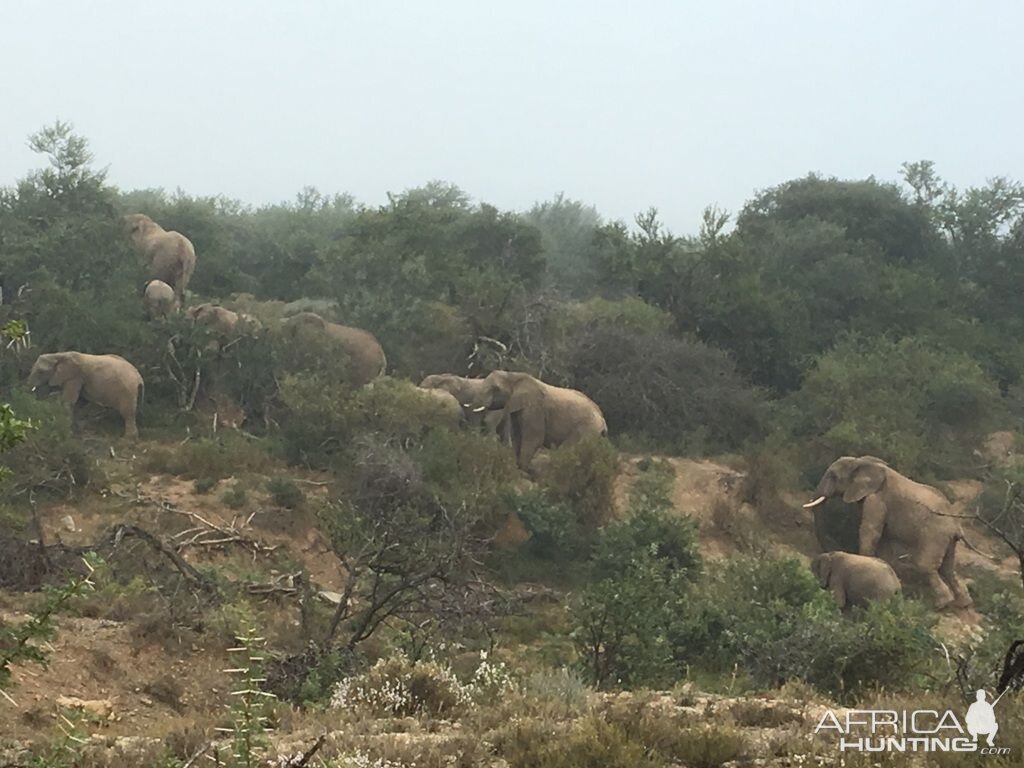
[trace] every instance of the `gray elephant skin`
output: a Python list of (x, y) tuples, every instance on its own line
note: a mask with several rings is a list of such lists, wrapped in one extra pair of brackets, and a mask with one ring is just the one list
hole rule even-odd
[(144, 288), (144, 303), (149, 317), (154, 319), (165, 317), (177, 311), (178, 307), (178, 298), (171, 286), (160, 280), (150, 280)]
[(77, 428), (77, 405), (81, 399), (116, 410), (124, 421), (126, 437), (133, 438), (138, 436), (137, 419), (144, 393), (144, 383), (141, 374), (131, 363), (118, 355), (94, 355), (71, 351), (39, 355), (29, 375), (28, 383), (34, 391), (42, 387), (60, 388), (63, 402), (71, 409), (72, 425)]
[(384, 374), (387, 367), (387, 360), (383, 349), (378, 340), (368, 331), (331, 322), (312, 312), (301, 312), (285, 320), (282, 324), (282, 328), (286, 334), (296, 334), (303, 331), (323, 334), (337, 342), (347, 355), (351, 363), (353, 384), (364, 385)]
[(926, 581), (939, 609), (947, 607), (966, 608), (972, 604), (970, 596), (956, 575), (956, 546), (963, 537), (956, 522), (948, 516), (951, 504), (936, 488), (913, 481), (893, 469), (882, 460), (872, 456), (846, 457), (834, 461), (823, 475), (815, 492), (815, 499), (804, 506), (808, 509), (838, 495), (848, 504), (860, 506), (861, 520), (858, 533), (860, 555), (875, 557), (881, 548), (886, 552), (899, 552), (912, 572)]
[(485, 378), (476, 395), (467, 405), (472, 411), (500, 410), (510, 426), (513, 446), (519, 467), (525, 471), (540, 447), (556, 448), (565, 445), (571, 445), (589, 436), (603, 436), (607, 434), (607, 424), (599, 407), (586, 395), (576, 390), (550, 385), (526, 373), (503, 371), (494, 371)]
[(137, 250), (147, 259), (150, 277), (168, 284), (172, 287), (179, 300), (183, 298), (195, 268), (196, 258), (194, 247), (190, 240), (179, 232), (166, 230), (145, 214), (128, 214), (125, 219), (131, 239)]
[(472, 427), (482, 428), (483, 432), (488, 435), (496, 434), (502, 442), (511, 445), (511, 438), (504, 415), (501, 411), (482, 412), (477, 414), (469, 413), (463, 407), (463, 403), (470, 403), (483, 392), (484, 379), (465, 377), (449, 373), (427, 375), (418, 386), (423, 389), (448, 393), (455, 401), (463, 415), (463, 420)]
[(840, 609), (864, 605), (871, 600), (884, 600), (901, 592), (901, 584), (895, 572), (889, 564), (878, 558), (837, 551), (820, 554), (811, 561), (811, 570), (823, 588), (829, 590), (833, 595)]

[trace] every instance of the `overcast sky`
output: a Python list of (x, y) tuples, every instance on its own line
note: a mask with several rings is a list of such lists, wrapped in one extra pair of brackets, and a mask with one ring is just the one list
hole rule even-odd
[(291, 199), (303, 185), (351, 193), (364, 202), (380, 203), (386, 194), (436, 179), (453, 181), (475, 197), (505, 208), (523, 209), (560, 191), (593, 204), (607, 217), (628, 219), (653, 204), (677, 233), (695, 232), (702, 207), (713, 202), (735, 211), (755, 191), (812, 171), (838, 176), (895, 179), (902, 161), (932, 158), (943, 176), (959, 185), (977, 184), (996, 174), (1024, 179), (1024, 58), (1021, 54), (1024, 2), (925, 0), (766, 2), (561, 0), (501, 2), (470, 0), (319, 2), (288, 0), (61, 1), (1, 0), (0, 19), (0, 183), (9, 184), (39, 163), (24, 145), (28, 134), (59, 117), (73, 122), (121, 188), (161, 187), (199, 194), (221, 193), (255, 204)]

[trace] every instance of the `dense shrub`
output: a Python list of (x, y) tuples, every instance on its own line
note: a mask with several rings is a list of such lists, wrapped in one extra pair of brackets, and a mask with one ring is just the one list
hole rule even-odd
[(580, 340), (571, 367), (574, 386), (585, 392), (601, 406), (612, 434), (639, 433), (658, 444), (671, 449), (697, 451), (734, 449), (745, 441), (755, 439), (763, 432), (765, 415), (762, 397), (743, 380), (727, 355), (700, 342), (676, 338), (664, 333), (638, 333), (598, 325)]
[(618, 467), (617, 453), (608, 440), (602, 437), (591, 436), (571, 446), (564, 446), (550, 453), (548, 463), (543, 472), (541, 482), (549, 497), (557, 504), (563, 504), (571, 511), (576, 521), (585, 529), (592, 529), (609, 518), (613, 511), (613, 490)]
[(881, 456), (911, 474), (926, 474), (960, 472), (977, 463), (969, 453), (1002, 412), (998, 389), (974, 360), (962, 353), (943, 350), (914, 339), (891, 340), (848, 337), (818, 359), (795, 399), (803, 420), (798, 433), (812, 437), (815, 452), (827, 456), (871, 454)]
[(470, 702), (470, 688), (458, 680), (451, 669), (434, 662), (411, 662), (402, 656), (379, 660), (372, 668), (361, 674), (347, 679), (338, 684), (331, 699), (331, 707), (349, 709), (360, 709), (379, 717), (398, 717), (414, 715), (427, 715), (450, 718), (459, 714)]
[(777, 686), (788, 680), (802, 680), (827, 693), (839, 696), (850, 696), (871, 687), (903, 688), (914, 684), (929, 662), (935, 642), (930, 630), (934, 619), (923, 606), (897, 598), (842, 616), (828, 593), (821, 590), (807, 568), (794, 559), (744, 556), (709, 567), (705, 579), (697, 585), (673, 626), (672, 635), (677, 660), (696, 667), (725, 672), (738, 667), (758, 685)]
[(669, 631), (675, 617), (682, 612), (689, 585), (700, 570), (695, 528), (687, 518), (676, 516), (668, 502), (663, 478), (653, 474), (634, 491), (628, 517), (601, 530), (589, 566), (590, 581), (570, 607), (573, 636), (586, 673), (599, 686), (664, 684), (673, 678), (675, 670)]

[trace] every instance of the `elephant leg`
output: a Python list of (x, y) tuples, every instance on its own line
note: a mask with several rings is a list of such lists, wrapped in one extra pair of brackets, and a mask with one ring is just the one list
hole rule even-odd
[(848, 598), (845, 590), (840, 584), (832, 584), (830, 589), (840, 610), (845, 610), (848, 604)]
[(927, 576), (928, 584), (935, 598), (935, 609), (941, 610), (954, 603), (955, 597), (950, 588), (940, 575), (938, 571), (928, 571)]
[(862, 515), (859, 532), (859, 554), (871, 557), (875, 556), (885, 525), (886, 509), (885, 504), (874, 495), (870, 495), (862, 503)]
[(69, 381), (63, 385), (61, 398), (69, 411), (72, 431), (77, 433), (79, 428), (78, 405), (83, 384), (81, 381)]
[(121, 414), (124, 421), (125, 428), (124, 437), (134, 440), (138, 438), (137, 417), (136, 408), (133, 404), (131, 407), (122, 410)]
[(957, 576), (955, 568), (957, 539), (952, 539), (948, 546), (938, 571), (941, 578), (949, 588), (953, 595), (953, 608), (966, 608), (972, 605), (971, 597)]
[(538, 425), (536, 419), (532, 419), (518, 411), (517, 437), (518, 439), (516, 447), (517, 461), (520, 468), (525, 471), (529, 466), (534, 456), (543, 445), (544, 440), (543, 421)]

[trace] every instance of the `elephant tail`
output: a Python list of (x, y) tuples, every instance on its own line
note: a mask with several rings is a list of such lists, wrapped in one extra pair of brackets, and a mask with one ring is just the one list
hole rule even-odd
[(140, 380), (139, 387), (137, 393), (137, 415), (141, 415), (143, 411), (143, 407), (145, 398), (145, 385), (144, 381)]
[(977, 554), (993, 562), (1000, 562), (1000, 558), (994, 556), (984, 552), (972, 544), (963, 533), (961, 530), (955, 535), (955, 540), (963, 543), (964, 545)]

